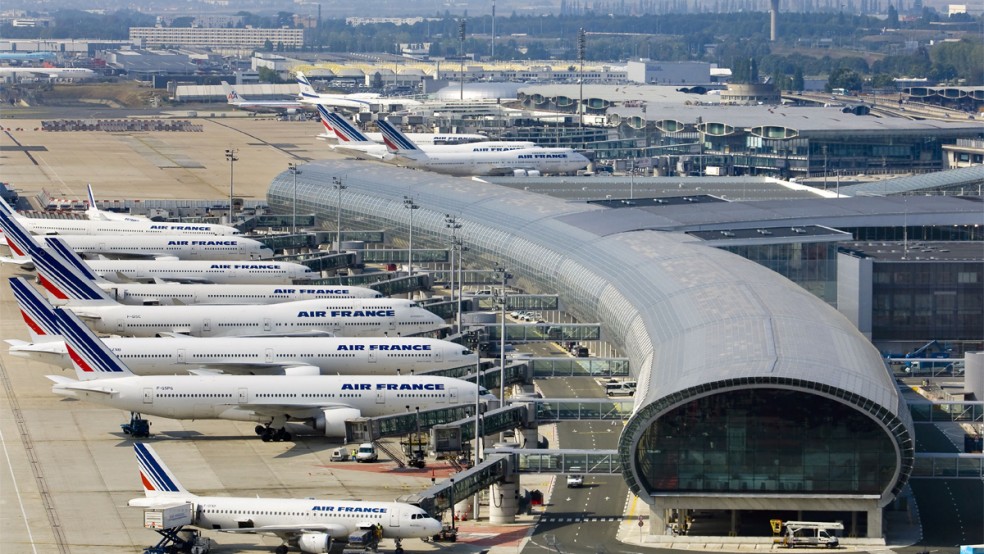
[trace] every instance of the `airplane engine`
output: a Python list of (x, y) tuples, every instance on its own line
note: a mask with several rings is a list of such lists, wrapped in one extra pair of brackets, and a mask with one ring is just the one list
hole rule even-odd
[(320, 367), (308, 365), (299, 365), (284, 368), (284, 375), (289, 376), (318, 376), (321, 374)]
[(316, 418), (314, 423), (316, 430), (323, 432), (325, 436), (332, 437), (345, 437), (345, 421), (349, 419), (360, 418), (361, 414), (360, 410), (351, 408), (339, 408), (337, 409), (326, 409)]
[(331, 536), (325, 533), (303, 533), (298, 539), (298, 548), (305, 553), (319, 554), (328, 553), (330, 550), (332, 541)]

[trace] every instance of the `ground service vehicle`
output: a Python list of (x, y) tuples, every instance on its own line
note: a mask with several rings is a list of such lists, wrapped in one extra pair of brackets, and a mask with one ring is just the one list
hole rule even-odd
[(818, 522), (796, 521), (784, 521), (785, 533), (782, 538), (783, 545), (788, 548), (803, 546), (835, 548), (839, 547), (839, 539), (828, 531), (837, 530), (843, 530), (843, 524), (839, 522)]
[(378, 460), (378, 454), (374, 446), (370, 443), (361, 443), (357, 451), (355, 458), (357, 462), (374, 462)]

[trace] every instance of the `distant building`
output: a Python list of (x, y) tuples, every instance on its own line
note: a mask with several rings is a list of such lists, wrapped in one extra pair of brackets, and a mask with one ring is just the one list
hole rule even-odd
[(947, 144), (942, 146), (944, 152), (946, 156), (946, 167), (949, 169), (965, 167), (984, 164), (984, 140), (978, 139), (957, 139), (955, 144)]
[(647, 60), (629, 61), (627, 65), (627, 77), (630, 82), (648, 84), (671, 85), (694, 85), (709, 84), (713, 82), (711, 75), (712, 64), (704, 62), (666, 62)]
[(132, 27), (129, 32), (130, 40), (139, 40), (149, 46), (170, 45), (209, 47), (223, 47), (248, 48), (263, 47), (267, 40), (275, 46), (280, 44), (288, 48), (298, 48), (304, 45), (304, 30), (285, 28), (274, 29), (252, 28), (176, 28), (154, 27)]

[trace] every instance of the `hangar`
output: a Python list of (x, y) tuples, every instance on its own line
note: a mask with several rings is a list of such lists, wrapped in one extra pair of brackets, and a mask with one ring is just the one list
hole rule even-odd
[[(567, 201), (487, 183), (350, 161), (325, 161), (302, 165), (297, 173), (282, 172), (270, 186), (267, 200), (273, 209), (288, 213), (296, 196), (298, 209), (333, 223), (338, 206), (345, 229), (385, 229), (393, 235), (408, 235), (411, 212), (403, 201), (409, 196), (419, 208), (412, 217), (417, 244), (446, 245), (445, 216), (452, 213), (463, 225), (460, 234), (470, 249), (465, 263), (488, 267), (497, 261), (508, 268), (525, 291), (559, 293), (566, 310), (581, 320), (602, 322), (604, 336), (631, 360), (632, 372), (640, 384), (633, 412), (619, 439), (619, 456), (629, 489), (650, 505), (651, 532), (662, 533), (669, 510), (709, 509), (718, 510), (793, 510), (851, 512), (852, 533), (869, 537), (883, 537), (881, 512), (907, 482), (913, 466), (914, 449), (912, 420), (876, 349), (847, 319), (817, 297), (771, 270), (682, 233), (626, 229), (619, 225), (620, 212), (602, 205)], [(332, 183), (345, 185), (344, 195)]]

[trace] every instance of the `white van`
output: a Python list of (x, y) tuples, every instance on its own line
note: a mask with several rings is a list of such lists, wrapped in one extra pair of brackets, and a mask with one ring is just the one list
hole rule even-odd
[(371, 443), (364, 443), (360, 444), (355, 456), (356, 462), (374, 462), (378, 460), (378, 454), (373, 444)]
[(635, 382), (622, 382), (618, 383), (612, 383), (605, 386), (606, 395), (611, 396), (633, 396), (636, 389)]

